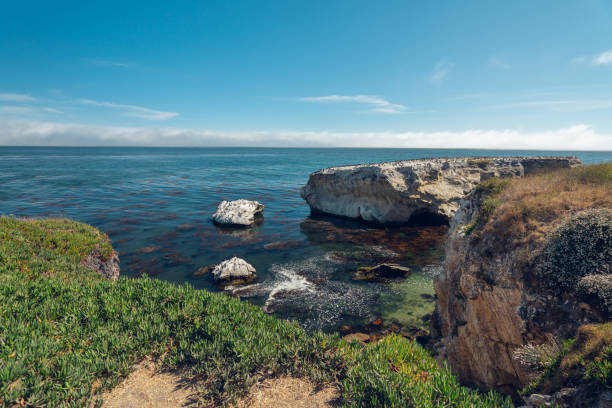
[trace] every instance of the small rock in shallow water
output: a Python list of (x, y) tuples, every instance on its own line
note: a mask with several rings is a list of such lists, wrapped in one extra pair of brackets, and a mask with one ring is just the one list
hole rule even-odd
[(258, 202), (242, 199), (234, 201), (222, 201), (218, 206), (216, 211), (212, 217), (214, 223), (218, 225), (240, 227), (248, 227), (255, 223), (256, 219), (262, 215), (264, 206)]
[(295, 249), (305, 245), (302, 241), (290, 240), (288, 241), (277, 241), (269, 243), (264, 245), (264, 249), (269, 250), (282, 250)]
[(410, 268), (395, 264), (389, 263), (385, 263), (372, 267), (360, 267), (353, 275), (353, 279), (355, 280), (378, 281), (395, 278), (404, 278), (409, 276), (411, 272)]
[(236, 284), (249, 282), (256, 278), (256, 271), (254, 267), (241, 258), (233, 257), (232, 259), (226, 260), (215, 266), (212, 272), (215, 282), (219, 284)]
[(206, 275), (212, 271), (214, 269), (215, 265), (209, 265), (200, 268), (194, 272), (192, 273), (192, 277), (202, 277)]

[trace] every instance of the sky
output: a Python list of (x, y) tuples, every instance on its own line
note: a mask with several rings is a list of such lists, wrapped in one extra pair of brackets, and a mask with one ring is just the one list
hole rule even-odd
[(241, 1), (79, 1), (6, 1), (0, 7), (0, 145), (295, 146), (499, 148), (504, 149), (612, 150), (612, 0), (416, 1), (265, 0)]

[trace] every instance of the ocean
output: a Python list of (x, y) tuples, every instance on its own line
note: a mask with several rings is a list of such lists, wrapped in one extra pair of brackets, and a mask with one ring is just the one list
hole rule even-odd
[[(107, 233), (120, 256), (121, 275), (129, 277), (148, 275), (157, 279), (190, 284), (198, 288), (218, 291), (210, 276), (193, 276), (196, 269), (235, 256), (243, 258), (257, 268), (258, 280), (235, 294), (283, 318), (297, 321), (308, 330), (338, 331), (344, 325), (358, 327), (378, 318), (403, 328), (425, 327), (434, 304), (432, 280), (442, 266), (445, 227), (402, 227), (381, 229), (345, 220), (311, 217), (309, 208), (299, 195), (311, 172), (331, 166), (436, 157), (495, 156), (575, 155), (586, 164), (612, 161), (612, 152), (499, 151), (428, 149), (344, 149), (204, 148), (154, 148), (0, 147), (0, 214), (22, 217), (67, 217), (88, 223)], [(221, 200), (255, 199), (265, 205), (263, 224), (250, 230), (229, 230), (216, 227), (209, 219)], [(410, 267), (414, 271), (408, 279), (384, 283), (371, 283), (351, 280), (351, 273), (361, 266), (372, 266), (383, 261), (393, 261)]]

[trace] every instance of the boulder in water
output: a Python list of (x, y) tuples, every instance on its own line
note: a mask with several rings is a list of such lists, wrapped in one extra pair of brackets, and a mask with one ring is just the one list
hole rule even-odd
[(256, 278), (256, 269), (251, 265), (241, 258), (233, 257), (232, 259), (226, 260), (215, 266), (212, 272), (215, 283), (225, 286), (229, 284), (235, 285), (250, 282)]
[(388, 279), (409, 277), (412, 269), (397, 264), (389, 263), (384, 263), (373, 267), (360, 267), (353, 275), (353, 280), (379, 281), (383, 281)]
[(258, 218), (262, 216), (264, 207), (263, 204), (256, 201), (251, 201), (243, 199), (232, 201), (222, 201), (218, 206), (216, 211), (212, 217), (214, 223), (221, 226), (234, 227), (248, 227), (254, 224)]

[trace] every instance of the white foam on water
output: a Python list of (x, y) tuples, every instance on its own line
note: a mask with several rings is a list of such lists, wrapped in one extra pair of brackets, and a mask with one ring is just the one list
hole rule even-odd
[(300, 261), (283, 264), (275, 264), (270, 267), (270, 278), (263, 282), (241, 287), (225, 288), (231, 290), (232, 294), (247, 297), (265, 297), (263, 309), (266, 313), (276, 312), (293, 319), (297, 319), (306, 330), (333, 330), (340, 321), (348, 316), (364, 319), (372, 318), (371, 305), (376, 304), (381, 293), (389, 290), (384, 284), (371, 283), (366, 286), (357, 284), (352, 282), (333, 280), (333, 274), (339, 269), (339, 263), (334, 260), (330, 252), (319, 256), (305, 259)]
[(270, 292), (263, 308), (265, 312), (269, 313), (274, 311), (274, 304), (279, 294), (293, 292), (315, 292), (315, 286), (304, 277), (299, 275), (292, 269), (284, 267), (278, 267), (278, 269), (274, 271), (277, 279), (279, 279)]
[(272, 265), (270, 271), (272, 274), (272, 278), (264, 282), (254, 284), (240, 287), (231, 286), (225, 288), (234, 295), (246, 297), (261, 296), (267, 296), (263, 311), (272, 312), (274, 301), (278, 298), (279, 294), (290, 292), (315, 292), (315, 285), (302, 275), (297, 273), (300, 263), (296, 264), (292, 263), (283, 265)]

